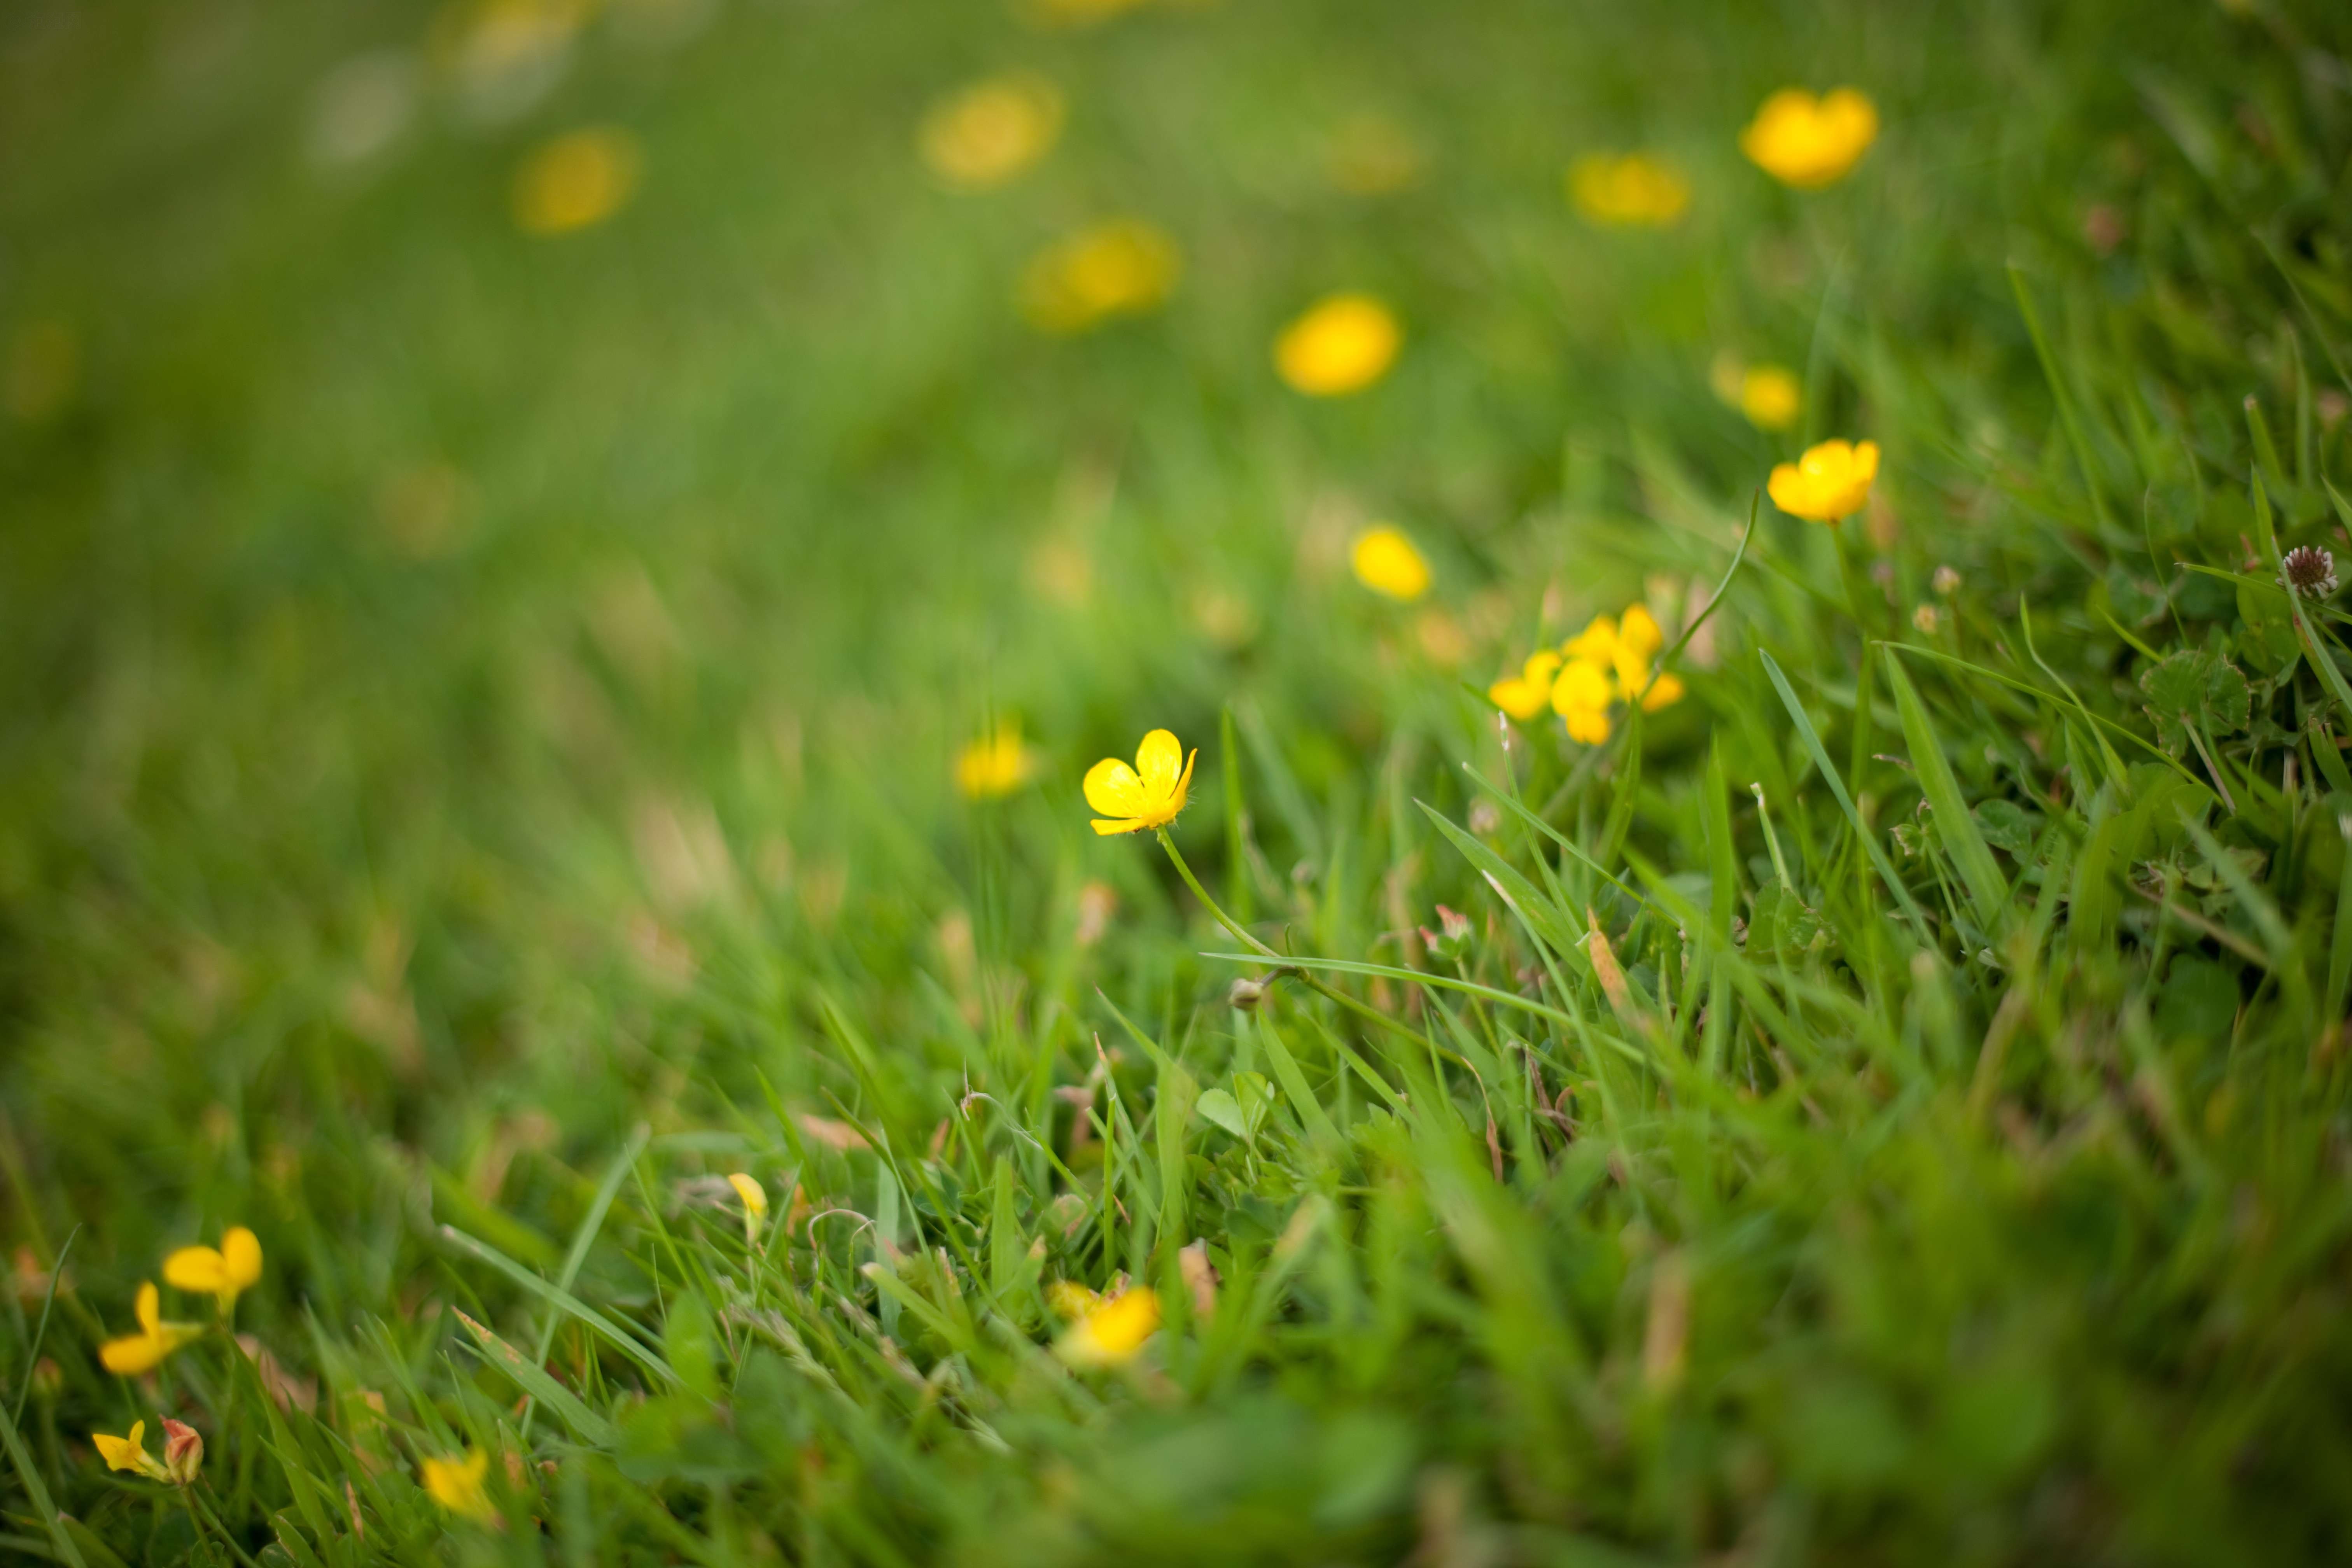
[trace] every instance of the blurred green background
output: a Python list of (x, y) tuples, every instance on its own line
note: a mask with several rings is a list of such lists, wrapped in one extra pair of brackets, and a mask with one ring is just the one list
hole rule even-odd
[[(2181, 551), (2190, 492), (2243, 490), (2243, 398), (2268, 400), (2302, 478), (2284, 521), (2316, 541), (2345, 472), (2351, 20), (2338, 5), (467, 0), (315, 5), (15, 0), (0, 13), (0, 1151), (19, 1343), (79, 1224), (36, 1458), (135, 1561), (135, 1512), (95, 1472), (79, 1436), (150, 1408), (100, 1377), (79, 1342), (127, 1324), (131, 1290), (163, 1249), (248, 1222), (263, 1236), (269, 1282), (246, 1310), (329, 1412), (392, 1363), (442, 1378), (438, 1299), (505, 1304), (433, 1238), (450, 1221), (551, 1274), (606, 1163), (646, 1123), (666, 1182), (782, 1152), (765, 1091), (828, 1117), (855, 1102), (909, 1151), (932, 1135), (959, 1070), (1027, 1029), (1071, 1082), (1118, 1037), (1095, 988), (1170, 1042), (1235, 1019), (1200, 918), (1151, 845), (1096, 838), (1076, 790), (1085, 766), (1160, 724), (1204, 749), (1181, 843), (1219, 886), (1293, 915), (1301, 946), (1349, 957), (1485, 895), (1406, 802), (1463, 815), (1457, 764), (1497, 754), (1476, 691), (1538, 645), (1643, 598), (1670, 609), (1721, 576), (1766, 471), (1809, 437), (1867, 434), (1885, 450), (1888, 622), (1960, 571), (1976, 616), (1959, 652), (2011, 656), (2021, 597), (2092, 700), (2138, 722), (2103, 606), (2145, 521)], [(2068, 1427), (2039, 1380), (2093, 1325), (2042, 1300), (1979, 1424), (1989, 1480), (1940, 1491), (1931, 1447), (1898, 1449), (1889, 1405), (1851, 1367), (1813, 1384), (1785, 1428), (1757, 1414), (1804, 1336), (1722, 1348), (1728, 1402), (1677, 1452), (1600, 1460), (1550, 1534), (1447, 1533), (1516, 1462), (1462, 1391), (1493, 1373), (1476, 1320), (1422, 1329), (1440, 1341), (1402, 1382), (1357, 1384), (1300, 1345), (1183, 1417), (1146, 1396), (1119, 1416), (1005, 1418), (1020, 1483), (911, 1439), (904, 1469), (866, 1458), (857, 1500), (802, 1512), (802, 1535), (723, 1487), (673, 1506), (708, 1561), (2286, 1561), (2344, 1547), (2338, 1421), (2039, 1462)], [(1722, 626), (1718, 679), (1654, 721), (1634, 841), (1704, 888), (1705, 857), (1685, 805), (1711, 734), (1746, 750), (1736, 778), (1801, 776), (1801, 757), (1748, 654), (1769, 641), (1851, 713), (1861, 648), (1826, 531), (1772, 516)], [(1021, 308), (1025, 268), (1057, 242), (1112, 218), (1162, 231), (1181, 258), (1165, 300), (1075, 332), (1041, 331)], [(1885, 122), (1853, 176), (1822, 193), (1777, 185), (1739, 155), (1738, 132), (1768, 93), (1853, 83)], [(959, 90), (1011, 72), (1046, 83), (1062, 111), (1034, 163), (982, 191), (927, 166), (924, 123)], [(1393, 309), (1402, 353), (1376, 385), (1309, 398), (1276, 374), (1283, 327), (1335, 290), (1368, 290)], [(2310, 1253), (2310, 1289), (2254, 1314), (2315, 1358), (2261, 1363), (2315, 1403), (2346, 1386), (2337, 1222)], [(1563, 189), (1580, 156), (1641, 149), (1679, 168), (1691, 187), (1679, 222), (1657, 230), (1580, 217)], [(1120, 1474), (1172, 1477), (1167, 1495), (1071, 1513), (1039, 1455), (1132, 1445)], [(954, 784), (960, 748), (1012, 717), (1038, 756), (1036, 782), (1004, 802), (971, 802)], [(1401, 605), (1349, 574), (1348, 543), (1375, 521), (1401, 526), (1429, 557), (1434, 586)], [(1717, 1218), (1777, 1266), (1839, 1194), (1822, 1178)], [(1795, 428), (1764, 431), (1715, 390), (1720, 363), (1773, 362), (1796, 370), (1806, 403)], [(593, 218), (534, 232), (534, 161), (587, 131)], [(2040, 1243), (2145, 1281), (2149, 1259), (2097, 1202)], [(649, 1200), (625, 1258), (593, 1256), (600, 1299), (658, 1318)], [(2157, 1349), (2133, 1363), (2202, 1432), (2191, 1329), (2140, 1325)], [(2044, 308), (2061, 384), (2134, 411), (2070, 432), (2005, 268)], [(250, 1449), (223, 1491), (241, 1551), (271, 1541), (269, 1469)], [(2022, 1231), (1976, 1236), (1954, 1276), (2031, 1290)], [(1227, 721), (1245, 758), (1260, 873), (1231, 862)], [(1938, 721), (2016, 753), (2019, 721), (1979, 700), (1939, 698)], [(1933, 1384), (1941, 1352), (1895, 1306), (1872, 1329)], [(2205, 556), (2251, 570), (2231, 552), (2251, 514), (2234, 491), (2205, 517)], [(351, 1559), (425, 1548), (429, 1509), (380, 1525)], [(1583, 1200), (1515, 1188), (1527, 1238)], [(1843, 831), (1827, 795), (1794, 801), (1792, 838)], [(1234, 1237), (1265, 1244), (1296, 1193), (1268, 1191)], [(2254, 1542), (2231, 1475), (2254, 1477), (2276, 1532)], [(608, 1549), (684, 1548), (646, 1521), (611, 1524)], [(908, 1088), (897, 1103), (841, 1065), (862, 1048)], [(1881, 1253), (1890, 1279), (1932, 1273), (1941, 1243)], [(2295, 1124), (2342, 1137), (2340, 1091)], [(870, 1161), (827, 1171), (835, 1190), (870, 1194)], [(1549, 787), (1574, 761), (1547, 738), (1533, 766)], [(1906, 1146), (1906, 1170), (1931, 1187), (1939, 1143)], [(522, 1532), (461, 1546), (522, 1561)]]

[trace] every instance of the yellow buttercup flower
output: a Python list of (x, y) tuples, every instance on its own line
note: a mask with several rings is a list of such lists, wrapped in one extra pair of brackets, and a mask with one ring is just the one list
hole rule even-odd
[(434, 1500), (451, 1513), (483, 1523), (495, 1522), (499, 1514), (488, 1498), (484, 1484), (489, 1455), (486, 1449), (473, 1449), (461, 1458), (428, 1456), (420, 1464), (422, 1484)]
[(1432, 573), (1424, 558), (1403, 531), (1385, 523), (1359, 533), (1351, 548), (1351, 566), (1358, 580), (1367, 587), (1388, 597), (1407, 603), (1418, 598), (1430, 587)]
[(262, 1271), (262, 1252), (257, 1237), (251, 1230), (237, 1226), (226, 1231), (219, 1249), (196, 1245), (177, 1249), (167, 1258), (163, 1266), (165, 1279), (178, 1289), (215, 1295), (224, 1316), (233, 1311), (238, 1295), (259, 1280)]
[(1133, 1359), (1160, 1326), (1160, 1307), (1155, 1290), (1139, 1286), (1109, 1299), (1098, 1299), (1083, 1306), (1055, 1346), (1055, 1352), (1067, 1363), (1080, 1368), (1100, 1368), (1122, 1364)]
[(769, 1209), (769, 1201), (764, 1189), (757, 1180), (746, 1173), (738, 1172), (728, 1174), (727, 1180), (738, 1195), (744, 1207), (743, 1218), (747, 1245), (755, 1246)]
[(1769, 96), (1739, 139), (1742, 150), (1752, 162), (1786, 184), (1801, 188), (1816, 188), (1834, 183), (1850, 171), (1874, 140), (1880, 124), (1873, 101), (1853, 88), (1839, 88), (1819, 98), (1804, 89), (1788, 87)]
[(1605, 742), (1612, 731), (1608, 710), (1614, 696), (1608, 670), (1601, 664), (1580, 657), (1563, 664), (1553, 683), (1550, 699), (1554, 710), (1561, 716), (1571, 739), (1589, 745)]
[(1687, 181), (1665, 163), (1647, 153), (1633, 153), (1622, 155), (1595, 154), (1578, 159), (1568, 174), (1568, 191), (1572, 203), (1589, 219), (1602, 224), (1624, 226), (1666, 226), (1679, 219), (1688, 206), (1690, 192)]
[(1879, 453), (1874, 442), (1834, 439), (1810, 447), (1796, 463), (1777, 464), (1769, 477), (1768, 490), (1772, 501), (1784, 512), (1804, 519), (1834, 524), (1865, 506), (1878, 468)]
[(110, 1471), (130, 1470), (153, 1479), (169, 1482), (173, 1479), (170, 1471), (143, 1447), (144, 1424), (142, 1420), (131, 1425), (127, 1436), (117, 1437), (102, 1434), (92, 1434), (92, 1441)]
[(613, 127), (593, 127), (571, 132), (546, 142), (530, 154), (518, 170), (511, 196), (515, 222), (525, 233), (541, 237), (560, 236), (599, 225), (622, 208), (635, 193), (643, 163), (638, 144), (628, 132)]
[(1780, 365), (1766, 363), (1746, 368), (1740, 378), (1735, 401), (1742, 415), (1758, 428), (1769, 431), (1785, 430), (1794, 425), (1801, 410), (1801, 385), (1794, 374)]
[(958, 755), (955, 772), (959, 790), (968, 798), (976, 800), (1000, 798), (1013, 793), (1028, 781), (1034, 770), (1036, 756), (1023, 742), (1018, 725), (1009, 721), (999, 724), (993, 732), (970, 742)]
[(1100, 224), (1057, 243), (1034, 258), (1024, 275), (1020, 299), (1024, 316), (1040, 330), (1062, 334), (1084, 331), (1114, 318), (1145, 312), (1162, 303), (1174, 288), (1181, 267), (1175, 242), (1156, 226), (1138, 219), (1116, 219)]
[(1064, 119), (1064, 97), (1050, 81), (1024, 72), (986, 80), (958, 91), (934, 106), (923, 120), (917, 144), (927, 165), (945, 183), (976, 191), (1003, 184), (1041, 159), (1057, 141)]
[(1369, 294), (1349, 292), (1327, 296), (1293, 321), (1277, 338), (1274, 356), (1280, 375), (1294, 390), (1315, 396), (1338, 396), (1359, 392), (1381, 379), (1394, 362), (1402, 344), (1402, 331), (1394, 315), (1385, 304)]
[(1088, 770), (1082, 784), (1085, 799), (1103, 817), (1091, 824), (1098, 835), (1108, 836), (1160, 827), (1173, 820), (1185, 806), (1197, 749), (1187, 758), (1177, 738), (1166, 729), (1154, 729), (1141, 740), (1134, 767), (1117, 758), (1104, 758)]
[(141, 1327), (138, 1333), (108, 1341), (100, 1348), (102, 1365), (118, 1375), (135, 1376), (152, 1370), (174, 1351), (205, 1332), (201, 1325), (163, 1321), (160, 1317), (160, 1294), (155, 1285), (151, 1281), (142, 1283), (134, 1300), (134, 1315)]
[(1523, 664), (1520, 675), (1497, 680), (1487, 689), (1488, 699), (1512, 719), (1525, 723), (1537, 718), (1549, 703), (1554, 677), (1562, 663), (1561, 655), (1546, 648), (1530, 656)]

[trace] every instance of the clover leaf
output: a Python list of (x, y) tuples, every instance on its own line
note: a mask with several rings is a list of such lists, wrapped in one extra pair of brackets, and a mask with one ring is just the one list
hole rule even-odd
[(2244, 676), (2227, 659), (2203, 650), (2192, 649), (2174, 653), (2142, 671), (2138, 681), (2147, 700), (2146, 709), (2156, 725), (2160, 743), (2177, 754), (2187, 747), (2192, 727), (2219, 737), (2244, 728), (2250, 714), (2251, 692)]

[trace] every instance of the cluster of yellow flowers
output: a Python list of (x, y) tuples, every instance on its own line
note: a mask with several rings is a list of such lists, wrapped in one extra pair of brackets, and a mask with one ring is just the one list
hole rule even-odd
[(1488, 689), (1489, 700), (1512, 719), (1524, 722), (1536, 719), (1548, 707), (1561, 717), (1571, 738), (1587, 745), (1605, 742), (1612, 732), (1611, 706), (1620, 700), (1640, 703), (1644, 711), (1655, 711), (1682, 699), (1685, 684), (1672, 673), (1653, 673), (1652, 661), (1664, 645), (1660, 627), (1646, 608), (1636, 603), (1617, 618), (1601, 615), (1558, 649), (1540, 649), (1525, 661), (1519, 674), (1496, 681)]
[(192, 1426), (169, 1417), (159, 1417), (164, 1430), (164, 1453), (160, 1462), (143, 1447), (144, 1421), (134, 1422), (124, 1437), (92, 1433), (92, 1441), (110, 1471), (128, 1470), (171, 1485), (185, 1487), (196, 1480), (204, 1455), (203, 1438)]

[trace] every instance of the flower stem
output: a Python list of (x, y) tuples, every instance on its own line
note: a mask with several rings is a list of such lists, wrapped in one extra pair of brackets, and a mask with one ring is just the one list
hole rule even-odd
[[(1259, 954), (1279, 961), (1285, 957), (1238, 923), (1208, 894), (1182, 858), (1165, 828), (1156, 830), (1159, 840), (1186, 885), (1224, 929)], [(1433, 1049), (1433, 1044), (1419, 1031), (1341, 992), (1303, 970), (1293, 969), (1289, 972), (1304, 985), (1345, 1008)]]

